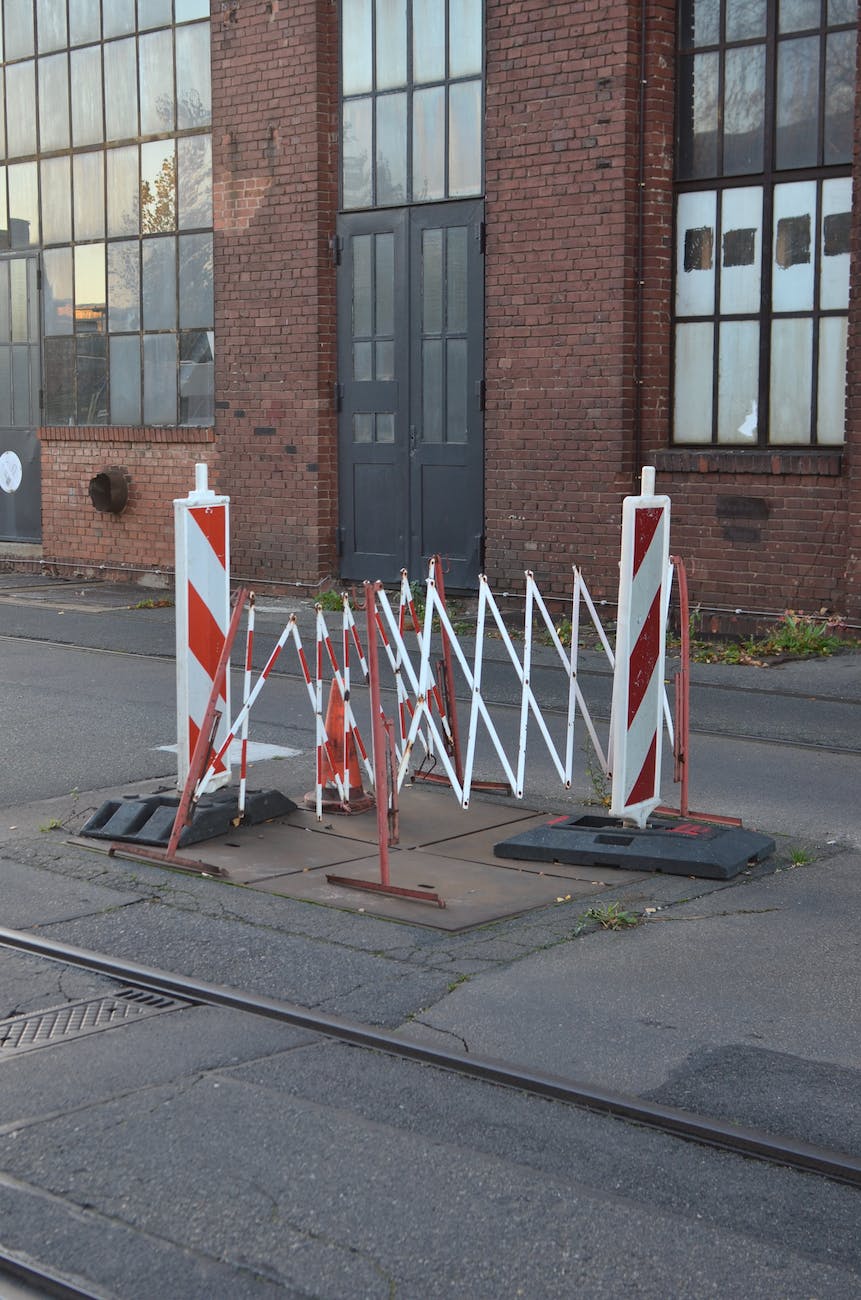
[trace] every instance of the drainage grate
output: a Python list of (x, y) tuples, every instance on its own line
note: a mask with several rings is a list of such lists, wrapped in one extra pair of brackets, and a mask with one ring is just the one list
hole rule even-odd
[(114, 994), (95, 999), (66, 1004), (10, 1018), (0, 1022), (0, 1061), (5, 1053), (28, 1051), (132, 1022), (148, 1016), (186, 1008), (194, 1003), (127, 986)]

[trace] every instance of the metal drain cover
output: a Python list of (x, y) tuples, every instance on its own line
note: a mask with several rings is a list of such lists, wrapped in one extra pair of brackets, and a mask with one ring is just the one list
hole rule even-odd
[(148, 1016), (186, 1008), (194, 1003), (127, 986), (113, 994), (94, 999), (70, 1003), (9, 1018), (0, 1022), (0, 1060), (8, 1053), (32, 1050), (133, 1022)]

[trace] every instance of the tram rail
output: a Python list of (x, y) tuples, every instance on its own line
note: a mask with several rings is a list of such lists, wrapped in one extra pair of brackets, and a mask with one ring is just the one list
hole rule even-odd
[(165, 996), (180, 997), (192, 1003), (223, 1007), (276, 1021), (366, 1050), (372, 1050), (564, 1104), (656, 1130), (675, 1137), (861, 1188), (861, 1158), (756, 1128), (741, 1126), (575, 1080), (527, 1069), (513, 1063), (430, 1047), (366, 1024), (258, 994), (206, 982), (27, 933), (0, 927), (0, 946), (81, 968)]

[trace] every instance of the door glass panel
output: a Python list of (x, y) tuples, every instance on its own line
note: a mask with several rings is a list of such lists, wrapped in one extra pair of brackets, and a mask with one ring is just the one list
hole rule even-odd
[(467, 339), (448, 339), (446, 346), (446, 441), (450, 443), (462, 443), (467, 441)]
[(376, 342), (375, 349), (375, 378), (379, 381), (390, 381), (394, 379), (394, 344), (390, 341)]
[(812, 379), (812, 319), (777, 319), (772, 322), (770, 394), (769, 439), (770, 443), (791, 444), (808, 443), (810, 438), (811, 385)]
[(445, 0), (413, 0), (412, 12), (413, 24), (413, 79), (417, 84), (444, 80), (446, 75)]
[(368, 93), (373, 89), (373, 68), (371, 0), (342, 0), (342, 90), (344, 95)]
[(441, 86), (415, 92), (413, 99), (413, 201), (420, 202), (443, 198), (445, 193), (445, 88)]
[(40, 147), (42, 151), (67, 148), (70, 141), (68, 58), (65, 53), (39, 60), (39, 119)]
[(375, 238), (376, 267), (375, 282), (376, 309), (375, 316), (375, 334), (380, 335), (391, 335), (394, 331), (394, 237), (390, 234), (377, 234)]
[(381, 413), (376, 415), (376, 441), (379, 443), (392, 444), (395, 440), (395, 416), (391, 413)]
[(352, 241), (353, 265), (353, 281), (352, 302), (353, 308), (352, 332), (354, 337), (371, 335), (373, 331), (373, 297), (372, 265), (373, 235), (363, 235), (354, 237)]
[(452, 85), (449, 92), (449, 197), (459, 197), (481, 193), (481, 81), (471, 81)]
[(353, 442), (361, 444), (371, 444), (374, 440), (374, 415), (370, 413), (357, 413), (353, 415)]
[(744, 174), (762, 171), (763, 161), (765, 90), (765, 46), (759, 45), (727, 50), (725, 62), (724, 149), (723, 174)]
[(71, 248), (45, 250), (43, 257), (43, 299), (44, 329), (46, 335), (58, 335), (71, 334), (73, 330), (73, 295), (72, 252)]
[(815, 165), (817, 160), (819, 109), (819, 37), (808, 37), (781, 43), (778, 50), (778, 70), (776, 116), (776, 166), (780, 169)]
[(0, 346), (0, 427), (10, 427), (12, 423), (11, 359), (11, 349), (7, 346)]
[(42, 214), (43, 222), (43, 240), (46, 245), (70, 243), (72, 238), (70, 160), (67, 156), (44, 160), (40, 165)]
[(468, 299), (467, 268), (467, 247), (468, 231), (466, 227), (450, 227), (447, 232), (447, 255), (446, 278), (447, 300), (447, 328), (449, 332), (467, 332), (467, 303)]
[(10, 291), (10, 262), (3, 259), (0, 263), (0, 343), (11, 343)]
[(407, 142), (406, 125), (406, 96), (402, 94), (380, 96), (377, 100), (377, 136), (376, 151), (377, 207), (403, 203), (406, 197)]
[(110, 398), (111, 422), (120, 425), (138, 425), (141, 420), (141, 367), (140, 344), (138, 336), (130, 337), (110, 337)]
[(78, 154), (73, 157), (74, 203), (74, 221), (75, 239), (80, 241), (104, 237), (105, 229), (104, 198), (104, 167), (102, 152)]
[(443, 442), (443, 387), (442, 364), (442, 341), (438, 339), (425, 339), (422, 344), (422, 410), (423, 418), (422, 437), (425, 442)]
[(353, 350), (353, 379), (360, 382), (365, 382), (373, 380), (373, 344), (369, 341), (355, 342)]
[(36, 422), (32, 417), (31, 404), (30, 359), (31, 348), (27, 346), (12, 346), (12, 424), (21, 428)]
[(847, 332), (847, 317), (825, 317), (820, 321), (818, 385), (817, 439), (819, 443), (832, 445), (842, 443), (845, 437), (845, 411)]
[(740, 322), (721, 322), (719, 329), (718, 417), (718, 442), (723, 444), (756, 445), (758, 426), (759, 334), (759, 324), (755, 321)]
[(674, 405), (674, 419), (675, 439), (676, 443), (710, 443), (712, 436), (712, 385), (714, 330), (712, 323), (695, 323), (676, 326), (676, 362)]
[(16, 259), (10, 263), (12, 342), (29, 342), (29, 335), (28, 299), (27, 292), (26, 265), (23, 259)]
[(376, 89), (381, 90), (403, 86), (407, 80), (406, 0), (376, 0)]
[(449, 6), (450, 35), (449, 41), (450, 77), (458, 77), (480, 74), (482, 70), (482, 0), (457, 0)]
[(442, 332), (443, 326), (443, 231), (439, 229), (427, 229), (422, 232), (422, 327), (424, 334), (437, 334)]

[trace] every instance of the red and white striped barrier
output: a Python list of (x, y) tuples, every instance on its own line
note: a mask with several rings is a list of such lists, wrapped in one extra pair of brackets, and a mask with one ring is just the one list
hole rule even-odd
[(643, 468), (641, 495), (623, 501), (622, 540), (611, 730), (610, 763), (612, 774), (611, 815), (645, 826), (647, 818), (660, 802), (662, 732), (665, 710), (664, 667), (667, 612), (672, 571), (669, 565), (670, 498), (654, 495), (655, 468)]
[[(230, 619), (229, 582), (229, 497), (216, 495), (207, 486), (207, 465), (195, 465), (195, 488), (186, 498), (174, 500), (176, 583), (176, 639), (178, 787), (183, 787), (212, 689), (214, 676)], [(218, 702), (222, 717), (215, 735), (218, 745), (227, 731), (230, 713), (228, 673)], [(230, 780), (229, 761), (224, 755), (200, 793), (220, 787)]]

